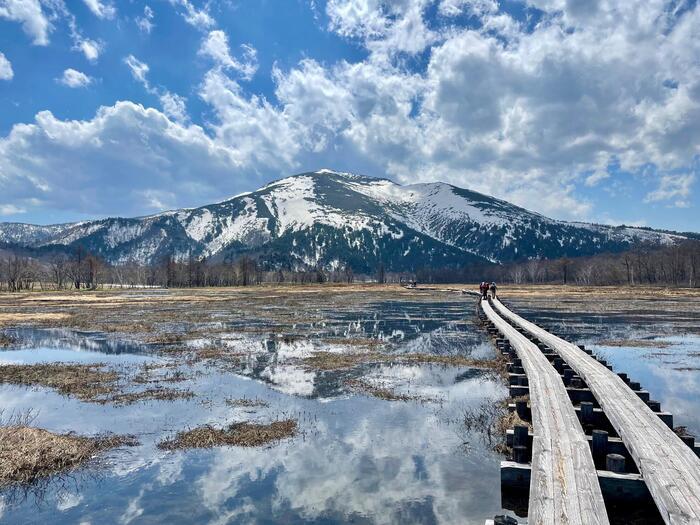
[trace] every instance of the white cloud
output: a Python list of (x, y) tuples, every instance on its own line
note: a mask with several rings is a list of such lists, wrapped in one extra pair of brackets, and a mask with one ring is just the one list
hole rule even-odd
[(26, 213), (26, 208), (21, 207), (11, 204), (4, 204), (0, 203), (0, 216), (5, 215), (12, 215)]
[(102, 44), (93, 40), (79, 38), (76, 44), (76, 48), (79, 49), (90, 62), (96, 62), (99, 57), (101, 53), (103, 48)]
[(9, 20), (21, 23), (23, 30), (28, 36), (32, 37), (34, 45), (47, 45), (49, 42), (49, 34), (52, 28), (50, 21), (42, 10), (42, 6), (39, 0), (0, 0), (0, 18), (4, 18)]
[(426, 8), (431, 4), (431, 0), (398, 0), (394, 1), (378, 0), (329, 0), (326, 6), (326, 11), (330, 21), (329, 28), (343, 36), (362, 39), (368, 49), (374, 53), (379, 61), (398, 53), (417, 54), (438, 39), (438, 35), (427, 27), (423, 15)]
[(243, 59), (239, 61), (231, 55), (229, 48), (228, 38), (225, 32), (220, 30), (213, 30), (204, 38), (198, 54), (209, 57), (219, 66), (226, 69), (232, 69), (237, 71), (246, 79), (250, 79), (254, 75), (258, 68), (257, 59), (257, 52), (252, 46), (246, 45), (242, 45), (243, 55)]
[(645, 202), (654, 202), (674, 200), (673, 206), (681, 208), (689, 207), (688, 197), (690, 196), (692, 186), (695, 181), (695, 174), (684, 174), (682, 175), (663, 175), (660, 179), (659, 184), (657, 189), (647, 194), (645, 198)]
[(99, 18), (108, 19), (112, 19), (116, 14), (116, 10), (112, 4), (108, 2), (103, 2), (100, 0), (83, 0), (86, 5), (90, 10), (93, 14)]
[(181, 8), (180, 12), (187, 23), (201, 30), (206, 30), (216, 25), (215, 20), (210, 16), (207, 5), (204, 9), (197, 9), (190, 0), (169, 0), (171, 5)]
[[(616, 2), (603, 0), (583, 5), (573, 2), (528, 2), (546, 11), (539, 24), (529, 29), (489, 0), (442, 0), (437, 9), (448, 21), (442, 29), (426, 29), (422, 2), (400, 2), (332, 0), (327, 4), (331, 30), (349, 38), (359, 38), (368, 50), (375, 70), (365, 65), (365, 92), (377, 94), (370, 97), (372, 110), (361, 118), (352, 118), (327, 133), (331, 146), (348, 139), (361, 153), (403, 181), (438, 178), (505, 197), (532, 208), (565, 217), (585, 218), (592, 206), (576, 197), (576, 183), (594, 184), (605, 178), (610, 158), (618, 159), (621, 171), (638, 172), (651, 162), (662, 173), (688, 166), (700, 151), (700, 68), (694, 58), (700, 50), (700, 5), (674, 10), (672, 2)], [(379, 86), (391, 78), (404, 81), (409, 77), (400, 54), (420, 52), (426, 45), (431, 50), (425, 74), (411, 75), (412, 86), (386, 98)], [(348, 84), (348, 68), (338, 64), (324, 68), (323, 76), (341, 89)], [(481, 29), (451, 27), (450, 17), (463, 13), (480, 18)], [(315, 97), (323, 105), (327, 97), (311, 86), (298, 92), (311, 98), (293, 105), (313, 107)], [(307, 67), (303, 65), (277, 77), (282, 87), (286, 77), (295, 78)], [(351, 100), (357, 100), (355, 89), (348, 90)]]
[[(526, 18), (532, 5), (545, 11), (534, 26), (514, 18), (491, 0), (395, 0), (330, 0), (326, 5), (330, 29), (364, 47), (368, 58), (355, 62), (322, 63), (307, 57), (291, 68), (273, 67), (274, 93), (267, 98), (247, 92), (239, 81), (253, 76), (258, 66), (253, 48), (232, 55), (226, 33), (212, 29), (214, 22), (206, 9), (197, 9), (189, 0), (169, 0), (182, 16), (205, 32), (199, 53), (215, 62), (199, 87), (199, 95), (213, 116), (202, 135), (225, 152), (232, 165), (246, 173), (285, 174), (297, 167), (333, 164), (335, 160), (404, 182), (443, 180), (511, 200), (526, 207), (563, 218), (589, 219), (593, 205), (577, 195), (580, 185), (614, 184), (617, 170), (636, 175), (659, 186), (647, 196), (647, 202), (673, 201), (679, 207), (692, 201), (694, 175), (682, 175), (700, 154), (700, 4), (689, 4), (678, 10), (670, 0), (577, 2), (529, 0), (524, 6)], [(148, 65), (129, 55), (125, 60), (135, 79), (157, 98), (174, 129), (189, 129), (184, 98), (149, 83)], [(152, 203), (173, 200), (172, 187), (147, 187)], [(465, 28), (456, 24), (463, 13), (480, 21)], [(429, 7), (439, 13), (429, 24), (425, 19)]]
[(128, 55), (124, 60), (125, 63), (129, 68), (133, 77), (138, 81), (143, 84), (148, 88), (149, 86), (147, 78), (147, 75), (149, 71), (149, 66), (132, 55)]
[(85, 87), (91, 84), (93, 80), (92, 78), (81, 72), (71, 68), (67, 68), (63, 73), (62, 77), (56, 80), (60, 83), (68, 87), (75, 88)]
[(262, 167), (284, 170), (297, 166), (296, 157), (302, 147), (298, 139), (300, 133), (298, 125), (264, 99), (258, 96), (246, 97), (237, 83), (218, 70), (212, 70), (206, 76), (200, 92), (200, 97), (213, 108), (218, 122), (212, 126), (217, 143), (227, 148), (237, 164), (254, 170)]
[(152, 86), (147, 77), (150, 69), (149, 66), (132, 55), (128, 55), (124, 61), (131, 71), (133, 78), (142, 84), (148, 93), (158, 97), (164, 112), (166, 116), (179, 123), (185, 123), (189, 121), (186, 109), (186, 99), (179, 95), (172, 93), (165, 88)]
[(153, 20), (154, 16), (153, 10), (147, 5), (144, 8), (144, 12), (142, 17), (136, 17), (135, 21), (138, 27), (141, 31), (145, 33), (150, 34), (154, 26)]
[(3, 199), (18, 208), (77, 210), (89, 214), (142, 214), (150, 210), (159, 211), (164, 203), (167, 207), (197, 204), (230, 192), (248, 189), (251, 179), (245, 177), (240, 164), (230, 150), (211, 138), (198, 126), (176, 124), (156, 109), (148, 109), (130, 102), (119, 102), (112, 107), (101, 107), (93, 119), (80, 121), (60, 120), (48, 111), (38, 112), (35, 123), (15, 125), (7, 137), (0, 139), (0, 171), (3, 181)]
[(164, 91), (159, 97), (164, 112), (168, 117), (177, 122), (182, 123), (187, 122), (189, 118), (187, 114), (186, 105), (186, 98), (168, 91)]
[(585, 178), (585, 185), (589, 187), (593, 187), (603, 180), (610, 178), (610, 174), (606, 170), (602, 169), (597, 169), (591, 174)]
[(5, 56), (1, 51), (0, 53), (0, 80), (11, 80), (14, 76), (14, 74), (11, 63)]

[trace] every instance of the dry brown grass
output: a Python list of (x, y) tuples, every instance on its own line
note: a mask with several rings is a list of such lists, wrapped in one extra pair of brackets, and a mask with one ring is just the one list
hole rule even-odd
[(270, 404), (261, 399), (257, 398), (250, 398), (244, 397), (242, 398), (228, 398), (224, 401), (230, 406), (239, 407), (247, 407), (251, 408), (256, 407), (266, 407)]
[(194, 360), (203, 360), (224, 361), (230, 363), (236, 363), (240, 362), (241, 357), (246, 355), (242, 353), (233, 351), (232, 349), (221, 346), (209, 346), (195, 350)]
[(136, 444), (132, 437), (118, 436), (85, 437), (72, 434), (58, 434), (18, 423), (0, 427), (0, 490), (14, 484), (28, 484), (51, 475), (62, 473), (84, 466), (96, 457), (100, 452), (120, 446), (132, 446)]
[[(47, 363), (45, 364), (19, 365), (0, 365), (0, 383), (8, 383), (17, 385), (36, 386), (51, 388), (63, 395), (72, 396), (84, 401), (102, 404), (113, 403), (120, 405), (126, 405), (141, 401), (168, 401), (178, 399), (188, 399), (194, 396), (192, 391), (157, 387), (139, 391), (127, 392), (121, 391), (125, 385), (118, 384), (119, 375), (115, 371), (106, 369), (100, 364), (77, 364)], [(139, 382), (137, 376), (134, 382)]]
[(325, 371), (334, 370), (343, 370), (353, 368), (361, 364), (384, 361), (385, 355), (378, 353), (350, 353), (328, 352), (323, 351), (319, 352), (315, 352), (310, 356), (303, 359), (303, 363), (309, 369)]
[(113, 371), (104, 369), (100, 364), (72, 364), (48, 363), (42, 364), (22, 365), (18, 364), (8, 365), (0, 365), (0, 383), (6, 383), (30, 386), (40, 386), (52, 388), (65, 395), (73, 396), (85, 401), (96, 401), (103, 396), (113, 393), (118, 375)]
[(417, 396), (412, 396), (407, 394), (399, 393), (387, 388), (373, 384), (361, 379), (349, 379), (344, 383), (353, 390), (361, 392), (383, 400), (392, 401), (405, 401), (420, 400), (421, 398)]
[(303, 359), (304, 365), (310, 369), (317, 370), (341, 370), (350, 369), (362, 364), (373, 363), (418, 364), (439, 364), (447, 366), (480, 368), (487, 369), (497, 369), (502, 365), (498, 359), (484, 360), (462, 355), (442, 355), (422, 353), (392, 354), (374, 352), (362, 353), (347, 353), (325, 352), (315, 352), (309, 357)]
[(165, 388), (152, 388), (141, 391), (129, 392), (124, 392), (112, 395), (110, 397), (98, 400), (101, 404), (114, 403), (118, 405), (127, 405), (143, 401), (170, 401), (178, 399), (189, 399), (195, 396), (191, 390), (184, 390)]
[(604, 340), (597, 342), (597, 345), (616, 347), (627, 347), (650, 348), (667, 348), (674, 345), (674, 343), (667, 341), (659, 341), (639, 339), (610, 339), (608, 340)]
[[(531, 425), (519, 417), (517, 413), (508, 411), (508, 399), (498, 401), (491, 399), (487, 399), (476, 407), (468, 407), (464, 409), (462, 419), (463, 428), (468, 432), (477, 431), (482, 437), (484, 442), (496, 451), (505, 454), (509, 452), (509, 448), (506, 443), (506, 431), (517, 425), (525, 425), (532, 429)], [(528, 400), (528, 396), (521, 396), (516, 400)]]
[[(637, 299), (644, 298), (673, 297), (700, 298), (700, 289), (644, 286), (587, 286), (550, 284), (544, 285), (518, 285), (508, 284), (502, 286), (499, 291), (506, 297), (516, 297), (520, 298), (537, 297), (551, 298), (555, 297), (578, 298), (586, 297), (591, 298), (599, 297), (606, 300), (612, 298), (626, 299), (630, 298)], [(478, 285), (471, 285), (473, 290)]]
[(192, 448), (210, 448), (218, 446), (231, 446), (254, 447), (277, 442), (295, 435), (297, 430), (297, 422), (291, 419), (287, 419), (266, 424), (246, 423), (248, 422), (235, 423), (225, 428), (217, 428), (210, 425), (206, 425), (189, 430), (180, 432), (172, 439), (159, 442), (158, 447), (165, 450), (172, 450)]
[(17, 342), (16, 338), (12, 336), (5, 333), (0, 333), (0, 348), (7, 348), (16, 344)]
[(186, 338), (184, 334), (176, 333), (159, 333), (147, 337), (144, 341), (150, 344), (169, 345), (179, 344), (184, 342)]
[(61, 321), (64, 321), (70, 317), (69, 313), (46, 312), (4, 312), (0, 314), (0, 326), (10, 326), (29, 323), (32, 324), (49, 324)]
[(139, 372), (133, 377), (132, 381), (137, 384), (160, 383), (173, 383), (186, 381), (191, 378), (181, 370), (171, 370), (179, 367), (180, 363), (173, 361), (168, 362), (146, 363), (141, 366)]

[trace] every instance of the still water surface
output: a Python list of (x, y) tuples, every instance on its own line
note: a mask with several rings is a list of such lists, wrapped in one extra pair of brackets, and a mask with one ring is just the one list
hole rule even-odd
[[(347, 312), (332, 313), (324, 324), (289, 326), (287, 336), (237, 333), (234, 325), (218, 342), (248, 353), (245, 366), (233, 373), (202, 366), (184, 386), (196, 392), (195, 399), (113, 406), (84, 403), (49, 390), (0, 385), (0, 402), (7, 412), (33, 409), (38, 413), (34, 424), (58, 432), (74, 431), (84, 435), (107, 432), (135, 434), (140, 446), (111, 452), (102, 470), (54, 480), (41, 494), (5, 494), (2, 505), (2, 522), (19, 523), (479, 523), (501, 512), (499, 466), (501, 458), (480, 435), (464, 433), (460, 421), (464, 409), (506, 396), (506, 388), (486, 372), (462, 367), (427, 365), (363, 365), (359, 371), (310, 371), (289, 360), (318, 350), (341, 351), (343, 338), (363, 337), (390, 343), (389, 351), (493, 356), (491, 346), (471, 320), (472, 306), (457, 300), (444, 303), (376, 303), (354, 317)], [(24, 363), (52, 361), (102, 362), (112, 366), (128, 366), (159, 359), (144, 347), (113, 341), (98, 334), (27, 330), (16, 332), (21, 348), (0, 353), (0, 361)], [(266, 422), (287, 417), (298, 418), (300, 433), (295, 438), (264, 448), (223, 447), (207, 450), (163, 452), (155, 444), (177, 431), (207, 423), (219, 425), (242, 420)], [(349, 374), (361, 374), (364, 379), (428, 401), (387, 401), (347, 391), (342, 380)], [(232, 407), (225, 403), (226, 398), (264, 399), (266, 407)]]

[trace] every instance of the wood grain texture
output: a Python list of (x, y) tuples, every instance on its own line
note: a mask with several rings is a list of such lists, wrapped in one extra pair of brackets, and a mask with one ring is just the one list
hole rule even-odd
[(536, 345), (519, 333), (494, 311), (487, 301), (482, 300), (481, 304), (486, 315), (509, 341), (520, 359), (529, 381), (530, 400), (534, 435), (533, 445), (528, 517), (528, 524), (609, 524), (593, 460), (587, 440), (560, 376)]
[(498, 299), (493, 304), (498, 312), (541, 340), (558, 353), (587, 384), (612, 425), (624, 443), (643, 477), (664, 521), (668, 524), (679, 525), (700, 525), (700, 459), (625, 383), (617, 374), (611, 371), (573, 344), (550, 333), (510, 311)]

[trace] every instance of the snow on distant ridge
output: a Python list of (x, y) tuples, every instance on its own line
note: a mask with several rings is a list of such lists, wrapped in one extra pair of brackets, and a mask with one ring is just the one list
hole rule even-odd
[[(493, 261), (510, 260), (525, 257), (544, 257), (619, 249), (637, 242), (669, 244), (685, 237), (675, 234), (631, 227), (618, 227), (553, 220), (494, 198), (440, 182), (401, 185), (385, 178), (375, 178), (325, 168), (273, 181), (256, 191), (243, 193), (218, 203), (197, 208), (174, 210), (135, 219), (106, 219), (61, 225), (46, 226), (0, 223), (0, 241), (31, 246), (75, 243), (86, 238), (110, 260), (117, 262), (132, 260), (146, 262), (176, 249), (181, 257), (190, 250), (197, 255), (212, 256), (229, 251), (233, 245), (254, 249), (285, 235), (292, 235), (293, 249), (287, 251), (290, 256), (311, 266), (325, 258), (329, 241), (352, 251), (364, 250), (375, 255), (393, 239), (402, 242), (399, 253), (409, 259), (423, 254), (429, 260), (441, 252), (461, 257), (460, 253), (473, 254)], [(344, 255), (335, 253), (329, 259), (338, 268)]]

